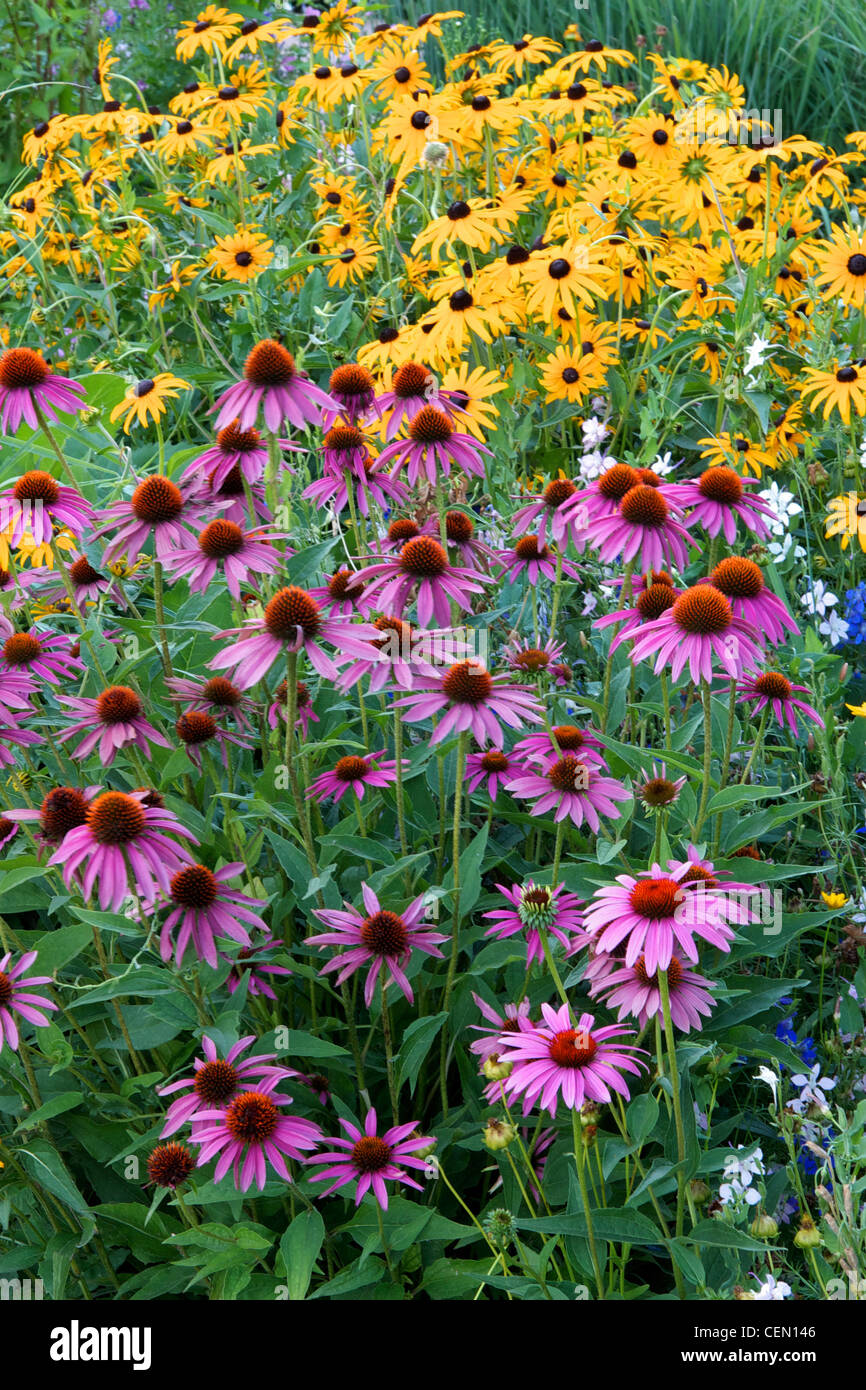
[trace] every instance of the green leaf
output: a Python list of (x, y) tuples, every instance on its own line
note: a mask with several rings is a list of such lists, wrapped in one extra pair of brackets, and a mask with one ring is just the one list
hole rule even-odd
[(88, 1214), (90, 1209), (54, 1147), (42, 1139), (32, 1139), (26, 1148), (21, 1148), (18, 1152), (25, 1169), (38, 1184), (46, 1188), (62, 1201), (64, 1205), (81, 1214)]
[(644, 1143), (652, 1133), (658, 1120), (659, 1110), (658, 1101), (651, 1095), (646, 1093), (636, 1096), (630, 1103), (627, 1110), (628, 1133), (638, 1146)]
[(16, 1133), (28, 1130), (36, 1126), (42, 1122), (74, 1108), (83, 1102), (83, 1097), (80, 1092), (66, 1092), (52, 1098), (20, 1121), (16, 1128)]
[(448, 1015), (447, 1011), (416, 1019), (405, 1031), (399, 1055), (398, 1092), (408, 1079), (410, 1086), (410, 1092), (413, 1096), (420, 1069)]
[(288, 1031), (288, 1040), (286, 1051), (293, 1056), (326, 1058), (343, 1057), (349, 1055), (348, 1051), (324, 1038), (319, 1038), (306, 1032), (292, 1029)]
[(707, 1218), (697, 1223), (689, 1234), (690, 1241), (696, 1245), (727, 1249), (736, 1249), (748, 1251), (766, 1251), (769, 1247), (767, 1241), (761, 1241), (721, 1220)]
[(325, 1238), (325, 1225), (318, 1211), (312, 1209), (304, 1211), (295, 1218), (283, 1235), (280, 1242), (280, 1255), (284, 1268), (289, 1301), (304, 1301), (314, 1268)]

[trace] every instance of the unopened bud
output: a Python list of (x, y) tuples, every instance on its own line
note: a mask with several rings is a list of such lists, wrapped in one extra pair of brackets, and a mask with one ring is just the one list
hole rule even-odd
[(779, 1229), (777, 1222), (765, 1212), (756, 1217), (751, 1223), (749, 1228), (752, 1235), (759, 1239), (764, 1239), (769, 1240), (773, 1239), (778, 1235)]
[(692, 1199), (696, 1205), (703, 1205), (709, 1200), (711, 1193), (709, 1186), (702, 1179), (692, 1179), (690, 1183), (690, 1188)]
[(485, 1146), (492, 1151), (503, 1150), (511, 1144), (516, 1136), (516, 1126), (496, 1119), (492, 1119), (488, 1123), (483, 1132)]
[(511, 1074), (512, 1068), (512, 1063), (508, 1062), (500, 1062), (497, 1054), (493, 1054), (484, 1061), (482, 1068), (483, 1074), (486, 1079), (490, 1081), (500, 1081), (505, 1079)]
[(794, 1237), (794, 1245), (802, 1249), (816, 1248), (822, 1244), (822, 1238), (812, 1218), (805, 1213), (801, 1219), (799, 1228)]

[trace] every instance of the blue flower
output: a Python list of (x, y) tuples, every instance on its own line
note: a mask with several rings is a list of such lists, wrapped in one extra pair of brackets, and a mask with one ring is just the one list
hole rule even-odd
[(866, 644), (866, 581), (860, 581), (855, 588), (847, 590), (845, 596), (844, 618), (848, 625), (848, 642), (853, 645)]

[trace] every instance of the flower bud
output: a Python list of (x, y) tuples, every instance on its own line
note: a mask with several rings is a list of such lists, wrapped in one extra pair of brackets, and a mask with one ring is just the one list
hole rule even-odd
[(482, 1071), (485, 1078), (490, 1081), (500, 1081), (505, 1079), (511, 1074), (512, 1068), (512, 1063), (508, 1062), (500, 1062), (497, 1054), (493, 1054), (485, 1060), (482, 1067)]
[(485, 1146), (492, 1151), (503, 1150), (511, 1144), (516, 1136), (516, 1126), (496, 1119), (491, 1119), (488, 1123), (483, 1132)]
[(711, 1194), (709, 1186), (702, 1180), (697, 1178), (690, 1181), (690, 1188), (692, 1199), (696, 1205), (703, 1205), (708, 1201)]
[(765, 1213), (757, 1215), (751, 1223), (749, 1228), (752, 1235), (759, 1239), (773, 1240), (778, 1234), (779, 1230), (778, 1224), (772, 1217)]
[(808, 1214), (804, 1214), (801, 1219), (799, 1228), (794, 1237), (794, 1245), (802, 1249), (816, 1248), (822, 1244), (822, 1238), (813, 1220)]

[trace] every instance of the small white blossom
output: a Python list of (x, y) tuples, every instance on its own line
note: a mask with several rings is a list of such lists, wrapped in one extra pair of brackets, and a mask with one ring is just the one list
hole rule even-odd
[(828, 637), (831, 646), (836, 647), (849, 639), (849, 624), (834, 611), (829, 614), (826, 620), (819, 624), (818, 630), (821, 635)]
[(838, 604), (838, 597), (828, 589), (824, 581), (819, 579), (815, 581), (811, 589), (805, 594), (801, 596), (800, 602), (808, 613), (822, 617), (826, 615), (828, 609)]
[(833, 1090), (837, 1084), (837, 1078), (822, 1077), (820, 1073), (820, 1064), (815, 1064), (808, 1074), (799, 1074), (792, 1076), (792, 1084), (802, 1088), (798, 1098), (789, 1102), (789, 1108), (796, 1113), (800, 1114), (811, 1105), (816, 1105), (820, 1109), (825, 1110), (829, 1108), (827, 1103), (828, 1098), (824, 1093)]
[(761, 1066), (755, 1075), (754, 1079), (762, 1082), (770, 1087), (773, 1095), (774, 1102), (778, 1101), (778, 1091), (780, 1079), (777, 1073), (765, 1066)]
[(583, 449), (588, 452), (597, 449), (603, 442), (609, 432), (607, 425), (595, 418), (589, 418), (583, 421), (581, 428), (583, 435)]
[(796, 501), (793, 493), (780, 487), (779, 483), (773, 482), (759, 494), (769, 505), (776, 514), (776, 520), (767, 522), (774, 535), (784, 536), (793, 517), (802, 513), (802, 507)]
[(596, 480), (614, 461), (603, 455), (599, 450), (585, 454), (581, 459), (578, 470), (580, 478), (587, 483)]
[[(763, 1282), (759, 1282), (759, 1286), (754, 1295), (755, 1301), (781, 1301), (792, 1295), (792, 1289), (786, 1282), (776, 1279), (775, 1275), (767, 1275)], [(756, 1280), (758, 1279), (758, 1275), (752, 1275)]]

